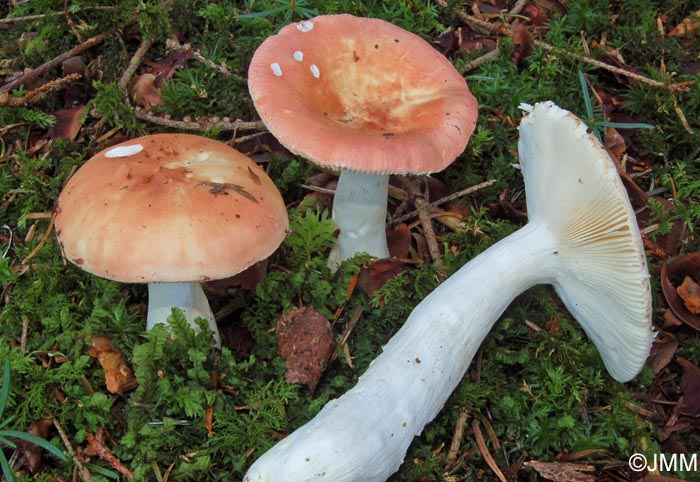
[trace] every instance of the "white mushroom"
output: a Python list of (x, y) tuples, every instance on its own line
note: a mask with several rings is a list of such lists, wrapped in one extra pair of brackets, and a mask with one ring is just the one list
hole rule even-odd
[(640, 372), (652, 344), (650, 287), (646, 261), (634, 215), (612, 160), (578, 118), (549, 102), (524, 107), (527, 112), (520, 125), (519, 154), (526, 187), (529, 223), (470, 261), (422, 301), (361, 377), (356, 386), (338, 399), (329, 402), (317, 416), (272, 448), (251, 466), (243, 482), (384, 481), (399, 468), (412, 440), (435, 417), (462, 378), (480, 344), (498, 318), (515, 297), (535, 284), (550, 283), (596, 345), (611, 376), (625, 382)]

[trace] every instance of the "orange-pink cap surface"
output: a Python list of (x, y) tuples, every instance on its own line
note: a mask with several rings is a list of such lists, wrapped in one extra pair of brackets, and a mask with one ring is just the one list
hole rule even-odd
[(249, 70), (249, 89), (260, 117), (274, 136), (291, 151), (323, 166), (375, 173), (428, 173), (442, 170), (462, 152), (475, 127), (477, 116), (477, 104), (464, 79), (444, 56), (420, 37), (386, 21), (343, 14), (320, 16), (286, 26), (277, 34), (267, 38), (254, 54)]
[(287, 212), (281, 195), (266, 173), (246, 156), (224, 144), (204, 137), (182, 134), (157, 134), (130, 140), (102, 151), (87, 161), (67, 183), (58, 200), (56, 222), (57, 238), (66, 258), (83, 269), (99, 276), (124, 282), (195, 281), (224, 278), (237, 273), (271, 254), (282, 241), (288, 228)]

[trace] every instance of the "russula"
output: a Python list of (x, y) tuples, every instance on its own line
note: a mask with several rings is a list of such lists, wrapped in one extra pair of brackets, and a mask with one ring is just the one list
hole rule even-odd
[(519, 155), (526, 188), (529, 223), (467, 263), (421, 302), (351, 390), (327, 404), (317, 416), (261, 456), (249, 469), (244, 482), (383, 481), (398, 469), (412, 440), (436, 416), (464, 374), (478, 348), (496, 320), (516, 296), (537, 283), (552, 283), (563, 301), (598, 348), (607, 369), (615, 380), (628, 381), (640, 371), (649, 353), (652, 341), (650, 287), (645, 255), (633, 211), (612, 160), (580, 119), (549, 102), (524, 107), (527, 113), (520, 125)]
[(200, 136), (181, 134), (156, 134), (130, 140), (104, 150), (88, 160), (68, 182), (58, 198), (55, 225), (59, 244), (66, 259), (88, 272), (107, 279), (130, 283), (148, 283), (147, 330), (159, 323), (165, 323), (174, 306), (180, 308), (191, 323), (197, 317), (205, 318), (218, 339), (218, 329), (200, 282), (232, 276), (271, 254), (285, 237), (288, 226), (287, 212), (281, 195), (267, 174), (246, 156), (225, 144)]
[(477, 104), (464, 79), (446, 58), (420, 37), (383, 20), (341, 14), (321, 16), (288, 25), (262, 43), (253, 55), (248, 74), (249, 88), (256, 110), (271, 133), (290, 151), (324, 167), (341, 171), (335, 194), (332, 215), (339, 229), (339, 237), (329, 259), (331, 268), (360, 251), (380, 258), (389, 257), (385, 229), (389, 175), (393, 173), (410, 174), (425, 174), (442, 170), (463, 151), (476, 123)]

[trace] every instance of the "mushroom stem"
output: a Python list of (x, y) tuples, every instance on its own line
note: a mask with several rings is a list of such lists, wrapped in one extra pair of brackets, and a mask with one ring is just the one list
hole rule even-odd
[(334, 271), (341, 262), (359, 253), (364, 252), (381, 259), (389, 256), (385, 227), (387, 208), (389, 174), (373, 174), (342, 170), (338, 181), (333, 203), (333, 210), (332, 217), (340, 231), (335, 245), (330, 254), (328, 264)]
[(207, 298), (199, 282), (153, 282), (148, 284), (148, 296), (147, 330), (151, 330), (158, 323), (167, 324), (168, 317), (171, 315), (173, 306), (179, 308), (192, 327), (198, 331), (199, 327), (193, 322), (198, 317), (208, 320), (209, 328), (213, 331), (217, 346), (220, 346), (220, 337), (215, 319)]
[(399, 331), (388, 343), (362, 376), (355, 387), (336, 400), (329, 402), (315, 418), (279, 443), (255, 462), (246, 475), (245, 482), (307, 481), (316, 480), (316, 474), (324, 474), (318, 480), (379, 482), (385, 480), (398, 469), (411, 442), (437, 414), (465, 373), (475, 353), (495, 322), (516, 296), (533, 285), (552, 281), (557, 271), (556, 241), (544, 222), (533, 222), (498, 243), (472, 260), (449, 278), (419, 304)]
[(641, 370), (653, 342), (649, 277), (640, 236), (633, 211), (613, 161), (578, 118), (549, 102), (523, 107), (527, 113), (520, 125), (519, 158), (525, 182), (529, 223), (466, 264), (423, 300), (351, 390), (326, 405), (317, 416), (261, 456), (250, 468), (243, 482), (384, 481), (398, 469), (412, 440), (434, 418), (462, 378), (483, 339), (511, 301), (523, 291), (536, 284), (549, 282), (598, 348), (606, 368), (614, 379), (627, 382)]

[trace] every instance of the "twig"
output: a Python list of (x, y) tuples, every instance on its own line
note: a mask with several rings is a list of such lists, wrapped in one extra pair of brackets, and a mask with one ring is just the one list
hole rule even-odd
[(80, 461), (67, 436), (60, 423), (53, 417), (53, 423), (57, 431), (65, 446), (68, 453), (73, 460), (75, 464), (76, 469), (79, 475), (81, 480), (86, 481), (92, 480), (91, 473), (83, 465)]
[(232, 72), (224, 65), (216, 63), (202, 55), (200, 51), (192, 48), (192, 47), (189, 43), (181, 44), (176, 40), (172, 39), (168, 39), (166, 46), (171, 49), (181, 52), (191, 54), (194, 59), (215, 70), (227, 77), (233, 77), (237, 80), (244, 82), (247, 80), (244, 77)]
[[(673, 92), (687, 90), (687, 84), (668, 83), (657, 81), (649, 78), (589, 57), (584, 56), (555, 47), (543, 41), (535, 40), (534, 45), (550, 52), (567, 57), (635, 80), (654, 87), (660, 87), (665, 88)], [(484, 30), (490, 33), (504, 35), (502, 36), (513, 37), (513, 33), (505, 24), (494, 24), (477, 18), (470, 15), (463, 11), (459, 11), (456, 16), (462, 21), (478, 29)], [(436, 3), (444, 8), (448, 6), (446, 0), (436, 0)]]
[[(0, 19), (0, 25), (30, 21), (37, 20), (45, 18), (49, 16), (59, 16), (68, 15), (68, 13), (64, 11), (59, 12), (52, 12), (44, 14), (29, 15), (25, 16), (17, 17), (12, 17), (4, 18)], [(82, 6), (80, 10), (116, 10), (116, 7), (110, 6)]]
[(155, 38), (150, 38), (143, 40), (143, 41), (132, 57), (127, 67), (118, 81), (118, 85), (128, 106), (130, 105), (128, 89), (128, 85), (142, 61), (148, 51), (155, 42)]
[(0, 93), (8, 92), (16, 88), (70, 58), (75, 56), (88, 49), (104, 41), (106, 34), (99, 34), (99, 35), (92, 37), (68, 51), (41, 65), (22, 75), (14, 80), (0, 87)]
[(73, 73), (61, 78), (53, 80), (37, 88), (27, 92), (23, 97), (19, 98), (10, 97), (8, 92), (0, 96), (0, 105), (19, 106), (24, 106), (32, 104), (41, 100), (42, 97), (52, 91), (59, 90), (67, 84), (69, 84), (81, 78), (83, 74), (77, 73)]
[(240, 121), (242, 120), (231, 121), (226, 119), (210, 118), (203, 117), (198, 119), (198, 121), (176, 120), (168, 118), (156, 116), (147, 112), (140, 108), (133, 110), (136, 117), (147, 122), (177, 129), (199, 131), (203, 131), (217, 126), (222, 131), (251, 130), (255, 130), (262, 131), (266, 129), (263, 121)]
[(480, 67), (487, 62), (501, 55), (501, 50), (497, 46), (495, 49), (475, 59), (467, 64), (462, 70), (463, 74), (472, 70), (476, 69)]
[(489, 451), (478, 423), (476, 420), (472, 424), (472, 430), (474, 434), (479, 451), (489, 467), (492, 469), (501, 482), (507, 482), (507, 480), (495, 461)]
[(429, 213), (429, 209), (422, 190), (419, 188), (418, 183), (425, 180), (424, 176), (415, 179), (411, 179), (405, 176), (399, 176), (397, 178), (406, 192), (408, 192), (412, 199), (418, 215), (423, 231), (431, 258), (436, 266), (442, 265), (442, 259)]
[[(468, 195), (492, 185), (497, 181), (495, 180), (489, 180), (457, 192), (430, 203), (426, 203), (426, 208), (432, 208), (461, 197)], [(389, 221), (389, 225), (394, 225), (405, 221), (414, 217), (419, 213), (416, 210)]]
[(456, 461), (463, 437), (465, 426), (469, 413), (467, 409), (461, 408), (458, 418), (455, 425), (455, 429), (449, 450), (446, 459), (446, 466), (451, 467), (454, 463)]
[(47, 242), (53, 230), (56, 214), (55, 210), (52, 215), (47, 229), (42, 238), (35, 248), (22, 260), (20, 264), (24, 265), (36, 255)]
[(525, 6), (527, 4), (528, 0), (518, 0), (514, 6), (513, 6), (509, 12), (510, 15), (518, 15), (522, 10)]

